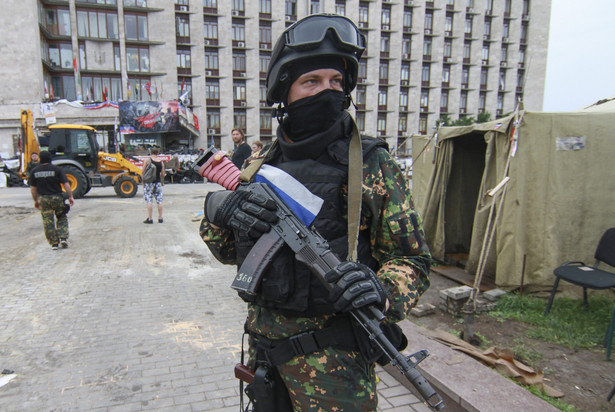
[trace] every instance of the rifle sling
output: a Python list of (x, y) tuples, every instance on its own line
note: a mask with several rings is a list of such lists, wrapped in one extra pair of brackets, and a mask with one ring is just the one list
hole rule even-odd
[(357, 261), (357, 247), (360, 222), (362, 198), (362, 186), (363, 176), (362, 167), (363, 165), (361, 140), (357, 125), (351, 116), (352, 122), (352, 135), (349, 147), (348, 184), (348, 255), (347, 259), (351, 261)]

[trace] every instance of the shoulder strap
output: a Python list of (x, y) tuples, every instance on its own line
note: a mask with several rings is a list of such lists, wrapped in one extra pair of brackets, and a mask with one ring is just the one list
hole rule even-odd
[(363, 153), (359, 131), (354, 119), (350, 117), (352, 121), (352, 135), (349, 147), (348, 180), (348, 255), (347, 259), (351, 261), (357, 261), (358, 256), (357, 251), (359, 229), (362, 199), (363, 163)]

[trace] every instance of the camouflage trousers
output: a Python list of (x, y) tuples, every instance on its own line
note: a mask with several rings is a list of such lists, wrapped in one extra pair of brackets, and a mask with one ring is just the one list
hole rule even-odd
[(39, 197), (39, 203), (42, 217), (45, 236), (50, 245), (57, 245), (60, 239), (68, 239), (69, 234), (68, 221), (67, 216), (64, 212), (64, 200), (62, 196), (58, 195), (44, 195)]
[[(366, 361), (364, 357), (358, 352), (351, 352), (330, 347), (321, 351), (296, 357), (277, 367), (284, 382), (289, 395), (295, 412), (360, 412), (377, 411), (377, 398), (375, 365)], [(250, 347), (250, 359), (254, 359), (254, 350)], [(255, 364), (251, 361), (249, 367), (254, 368)]]

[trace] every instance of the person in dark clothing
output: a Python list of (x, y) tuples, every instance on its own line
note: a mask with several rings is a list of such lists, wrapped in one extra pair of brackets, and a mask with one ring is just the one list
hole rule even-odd
[(159, 150), (156, 148), (151, 148), (151, 157), (144, 161), (142, 169), (144, 172), (150, 161), (156, 168), (156, 181), (149, 183), (144, 183), (144, 198), (147, 204), (147, 208), (148, 218), (142, 223), (149, 224), (153, 224), (152, 216), (153, 210), (153, 201), (156, 200), (158, 213), (158, 222), (163, 224), (163, 192), (162, 188), (165, 176), (165, 164), (161, 157), (159, 159)]
[(52, 155), (47, 151), (40, 152), (40, 165), (33, 168), (28, 179), (28, 183), (31, 189), (31, 194), (34, 201), (34, 207), (41, 211), (45, 236), (53, 250), (57, 250), (59, 245), (63, 248), (67, 248), (69, 233), (67, 214), (69, 207), (65, 204), (62, 187), (66, 193), (71, 207), (75, 204), (69, 181), (61, 168), (51, 164)]
[[(274, 112), (280, 124), (276, 139), (265, 156), (261, 169), (279, 169), (298, 181), (323, 203), (311, 225), (327, 240), (331, 250), (343, 262), (324, 276), (328, 286), (323, 285), (286, 245), (280, 249), (267, 264), (255, 295), (239, 294), (249, 304), (245, 330), (250, 335), (248, 368), (255, 371), (260, 380), (246, 393), (254, 403), (255, 411), (377, 411), (375, 363), (383, 352), (370, 346), (370, 338), (353, 320), (350, 311), (373, 304), (387, 316), (382, 326), (390, 331), (390, 339), (399, 337), (395, 345), (400, 351), (404, 346), (401, 329), (394, 324), (407, 317), (429, 285), (430, 252), (426, 243), (420, 217), (415, 210), (406, 180), (383, 140), (360, 135), (356, 124), (348, 111), (351, 92), (356, 86), (359, 60), (365, 48), (365, 38), (351, 20), (339, 15), (313, 14), (291, 25), (276, 42), (267, 73), (267, 104), (276, 106)], [(245, 196), (245, 191), (213, 191), (207, 194), (200, 234), (214, 256), (222, 263), (242, 266), (261, 234), (273, 229), (272, 206), (258, 197)], [(239, 272), (238, 277), (252, 274)]]
[(251, 150), (250, 146), (246, 143), (245, 135), (242, 130), (238, 128), (234, 128), (232, 131), (232, 137), (235, 147), (232, 153), (231, 160), (240, 170), (245, 161), (251, 154)]

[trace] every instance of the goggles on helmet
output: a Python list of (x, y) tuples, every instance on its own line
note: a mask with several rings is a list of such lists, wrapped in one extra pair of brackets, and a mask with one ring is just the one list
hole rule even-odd
[(337, 38), (339, 46), (349, 51), (359, 59), (365, 48), (365, 39), (351, 20), (343, 16), (330, 14), (316, 14), (307, 17), (289, 27), (284, 34), (284, 42), (283, 46), (298, 50), (306, 50), (318, 47), (329, 31), (333, 32)]

